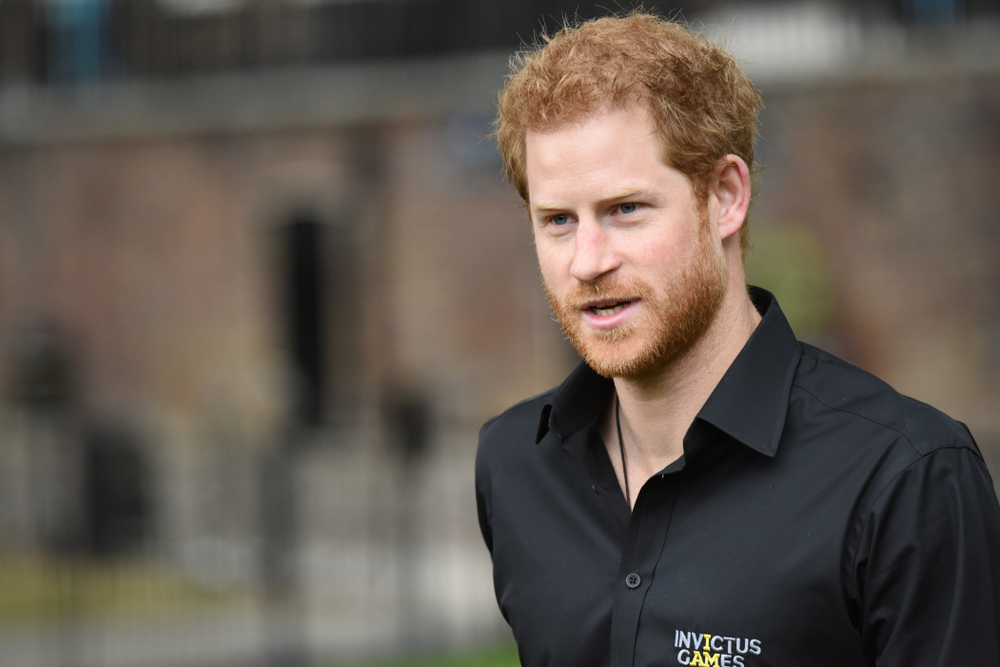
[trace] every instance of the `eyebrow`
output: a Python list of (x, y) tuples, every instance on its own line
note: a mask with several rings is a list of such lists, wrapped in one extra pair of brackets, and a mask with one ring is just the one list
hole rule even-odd
[[(620, 189), (602, 197), (595, 203), (600, 204), (604, 204), (612, 202), (619, 202), (628, 201), (634, 199), (651, 199), (653, 196), (649, 188), (640, 186), (628, 186)], [(570, 207), (560, 206), (554, 204), (550, 204), (543, 201), (537, 205), (533, 203), (529, 205), (530, 211), (540, 213), (547, 213), (570, 210)]]
[(529, 205), (529, 212), (538, 213), (548, 213), (556, 211), (563, 211), (568, 210), (568, 207), (562, 207), (546, 204), (537, 205), (533, 203)]
[(600, 202), (623, 201), (633, 199), (648, 199), (652, 196), (649, 188), (636, 186), (623, 188), (616, 192), (602, 198)]

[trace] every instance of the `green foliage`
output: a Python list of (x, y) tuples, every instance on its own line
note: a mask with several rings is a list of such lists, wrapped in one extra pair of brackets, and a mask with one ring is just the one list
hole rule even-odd
[(809, 229), (795, 225), (762, 225), (752, 227), (752, 248), (746, 260), (747, 281), (774, 293), (791, 326), (800, 338), (808, 338), (822, 333), (830, 327), (833, 319), (835, 302), (833, 280), (827, 253), (817, 236)]

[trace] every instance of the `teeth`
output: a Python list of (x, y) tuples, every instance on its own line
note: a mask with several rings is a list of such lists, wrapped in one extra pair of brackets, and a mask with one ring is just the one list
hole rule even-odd
[(621, 302), (614, 305), (602, 307), (596, 306), (591, 308), (591, 310), (600, 316), (610, 316), (622, 310), (628, 303)]

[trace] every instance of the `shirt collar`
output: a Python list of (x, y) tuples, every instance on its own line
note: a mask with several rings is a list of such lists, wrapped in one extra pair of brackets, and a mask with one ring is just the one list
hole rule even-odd
[[(695, 418), (708, 423), (762, 454), (773, 456), (776, 452), (784, 423), (792, 381), (801, 353), (799, 345), (786, 319), (772, 294), (760, 288), (750, 287), (750, 296), (762, 319), (752, 335)], [(584, 363), (580, 363), (564, 382), (552, 393), (552, 400), (542, 409), (537, 438), (539, 442), (549, 430), (561, 440), (595, 422), (613, 390), (613, 381), (599, 375)]]

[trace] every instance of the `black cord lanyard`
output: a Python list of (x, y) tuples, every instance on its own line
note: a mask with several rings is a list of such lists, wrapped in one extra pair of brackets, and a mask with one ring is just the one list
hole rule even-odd
[(625, 456), (622, 433), (620, 419), (620, 401), (616, 393), (616, 407), (615, 412), (617, 432), (618, 437), (624, 482), (626, 500), (631, 511), (631, 506), (630, 495)]

